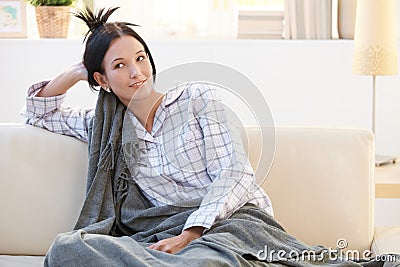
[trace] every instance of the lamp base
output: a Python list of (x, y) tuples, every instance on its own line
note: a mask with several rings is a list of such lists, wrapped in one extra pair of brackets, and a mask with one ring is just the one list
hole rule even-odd
[(395, 156), (379, 155), (375, 155), (375, 166), (380, 166), (388, 164), (395, 164), (397, 162), (398, 158)]

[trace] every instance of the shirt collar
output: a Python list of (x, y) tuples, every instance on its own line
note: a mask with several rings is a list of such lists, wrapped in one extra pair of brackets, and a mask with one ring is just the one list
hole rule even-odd
[[(183, 84), (185, 85), (180, 85), (175, 87), (171, 89), (166, 92), (163, 100), (160, 105), (162, 106), (158, 108), (160, 109), (160, 113), (157, 112), (156, 115), (161, 116), (159, 119), (159, 123), (163, 121), (164, 120), (165, 112), (165, 108), (167, 107), (178, 100), (178, 99), (182, 94), (187, 86), (187, 84)], [(147, 131), (134, 115), (129, 111), (129, 115), (134, 127), (136, 131), (137, 136), (139, 139), (143, 139), (151, 142), (155, 142), (155, 140), (153, 136), (149, 133)], [(153, 125), (157, 128), (161, 127), (161, 125)]]
[(165, 93), (165, 107), (169, 106), (171, 104), (177, 100), (181, 95), (187, 86), (187, 84), (183, 85), (180, 85), (173, 88), (169, 90)]

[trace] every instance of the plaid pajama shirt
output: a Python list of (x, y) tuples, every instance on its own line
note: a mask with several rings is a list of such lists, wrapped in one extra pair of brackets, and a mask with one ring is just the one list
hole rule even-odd
[[(181, 203), (186, 200), (198, 198), (202, 199), (199, 209), (192, 213), (187, 220), (184, 229), (196, 226), (201, 226), (208, 229), (217, 221), (227, 218), (246, 203), (252, 203), (262, 208), (269, 214), (273, 215), (272, 205), (269, 198), (263, 190), (255, 184), (254, 172), (251, 167), (243, 148), (240, 138), (236, 136), (225, 117), (224, 107), (215, 92), (215, 88), (204, 83), (190, 83), (173, 88), (166, 92), (161, 103), (156, 112), (152, 129), (150, 134), (131, 112), (127, 111), (128, 121), (133, 125), (138, 138), (140, 151), (139, 164), (132, 175), (146, 197), (156, 206)], [(57, 133), (75, 137), (85, 142), (88, 140), (88, 125), (94, 114), (94, 109), (82, 109), (63, 107), (64, 95), (49, 97), (35, 97), (36, 93), (48, 83), (41, 82), (31, 86), (28, 90), (24, 115), (27, 123)]]

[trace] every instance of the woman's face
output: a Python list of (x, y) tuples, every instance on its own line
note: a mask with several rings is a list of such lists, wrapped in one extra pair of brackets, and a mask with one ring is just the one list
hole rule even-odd
[(152, 92), (152, 69), (151, 64), (142, 44), (132, 36), (126, 35), (112, 41), (105, 55), (102, 63), (105, 74), (95, 73), (94, 77), (101, 87), (109, 87), (117, 96), (123, 104), (127, 106), (131, 100), (140, 100), (145, 98)]

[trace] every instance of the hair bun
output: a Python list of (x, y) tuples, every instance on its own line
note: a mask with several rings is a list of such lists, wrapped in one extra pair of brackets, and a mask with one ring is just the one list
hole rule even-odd
[(89, 31), (85, 34), (85, 40), (87, 36), (91, 31), (93, 33), (95, 30), (101, 26), (104, 26), (108, 19), (119, 7), (110, 8), (106, 10), (105, 8), (101, 8), (96, 14), (92, 12), (87, 6), (85, 10), (78, 10), (75, 14), (74, 12), (74, 16), (84, 21), (89, 28)]

